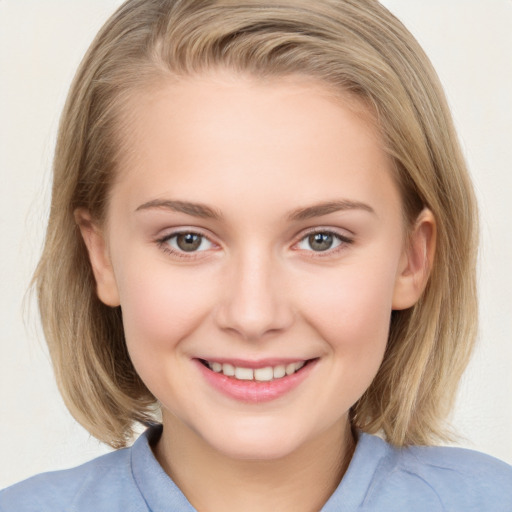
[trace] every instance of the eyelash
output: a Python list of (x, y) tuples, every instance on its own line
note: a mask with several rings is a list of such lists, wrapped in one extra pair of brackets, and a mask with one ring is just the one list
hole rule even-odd
[[(332, 230), (315, 228), (302, 235), (298, 241), (293, 244), (294, 247), (305, 241), (310, 237), (316, 235), (329, 235), (339, 242), (334, 248), (329, 248), (323, 251), (318, 251), (303, 249), (293, 249), (310, 253), (308, 257), (319, 258), (331, 256), (345, 249), (349, 245), (353, 244), (354, 240), (351, 238), (336, 232)], [(169, 242), (173, 239), (181, 235), (193, 235), (201, 238), (201, 245), (205, 239), (212, 245), (217, 245), (205, 235), (199, 232), (192, 230), (183, 230), (168, 234), (163, 237), (155, 240), (160, 249), (173, 256), (190, 260), (201, 257), (201, 253), (206, 252), (206, 250), (189, 252), (176, 249), (170, 246)]]
[[(329, 235), (339, 242), (338, 245), (333, 248), (326, 249), (325, 251), (303, 250), (309, 253), (309, 257), (316, 258), (323, 258), (335, 255), (344, 250), (350, 245), (354, 243), (354, 239), (345, 235), (343, 235), (331, 229), (314, 228), (302, 235), (300, 239), (293, 245), (296, 246), (305, 241), (310, 237), (316, 235)], [(298, 251), (303, 249), (294, 249)]]
[(172, 247), (169, 242), (173, 239), (178, 237), (181, 235), (193, 235), (201, 238), (201, 244), (206, 239), (210, 244), (215, 245), (207, 236), (202, 233), (192, 230), (182, 230), (175, 232), (166, 235), (161, 238), (157, 239), (156, 242), (160, 249), (166, 253), (171, 255), (175, 257), (191, 260), (201, 257), (201, 254), (206, 251), (192, 251), (188, 252), (186, 251), (178, 250)]

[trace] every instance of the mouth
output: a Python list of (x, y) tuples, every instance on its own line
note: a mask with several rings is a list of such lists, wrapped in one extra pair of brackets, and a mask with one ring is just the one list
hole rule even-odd
[(293, 362), (289, 362), (285, 364), (269, 365), (256, 368), (251, 368), (230, 363), (224, 363), (217, 361), (212, 361), (202, 359), (198, 360), (208, 369), (216, 373), (241, 381), (270, 382), (294, 375), (314, 360), (300, 360)]
[(219, 360), (195, 359), (196, 363), (206, 382), (215, 390), (231, 399), (251, 404), (263, 403), (275, 400), (288, 394), (301, 385), (311, 374), (320, 358), (303, 360), (269, 360), (254, 362), (239, 360)]

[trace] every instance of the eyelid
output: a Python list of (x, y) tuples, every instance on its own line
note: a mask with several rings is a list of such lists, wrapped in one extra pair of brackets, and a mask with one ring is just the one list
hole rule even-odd
[[(212, 248), (219, 247), (219, 244), (212, 240), (212, 237), (204, 233), (202, 229), (191, 227), (178, 227), (156, 238), (155, 242), (162, 251), (173, 256), (189, 260), (205, 257), (207, 252), (209, 252)], [(168, 241), (180, 235), (184, 235), (187, 234), (191, 234), (199, 236), (208, 241), (212, 247), (204, 250), (187, 252), (171, 246)]]
[[(340, 232), (340, 230), (335, 228), (329, 227), (315, 226), (304, 231), (298, 236), (292, 246), (292, 249), (309, 253), (309, 257), (325, 257), (330, 256), (344, 250), (349, 245), (354, 243), (353, 235), (349, 236)], [(298, 245), (308, 237), (315, 234), (330, 234), (341, 242), (336, 247), (328, 249), (324, 251), (318, 251), (296, 248)]]
[[(207, 256), (207, 254), (213, 248), (219, 248), (221, 245), (214, 241), (211, 235), (204, 233), (203, 229), (195, 227), (182, 227), (180, 226), (156, 238), (155, 242), (161, 250), (173, 256), (190, 260)], [(347, 246), (354, 243), (353, 235), (346, 235), (347, 230), (342, 230), (338, 228), (328, 227), (317, 226), (306, 229), (296, 237), (291, 249), (307, 253), (309, 257), (326, 257), (331, 256), (347, 248)], [(173, 238), (182, 234), (192, 234), (197, 235), (205, 239), (213, 246), (205, 250), (188, 252), (174, 248), (167, 242)], [(335, 237), (340, 243), (336, 246), (323, 251), (317, 251), (297, 248), (297, 246), (308, 237), (318, 233), (329, 234)]]

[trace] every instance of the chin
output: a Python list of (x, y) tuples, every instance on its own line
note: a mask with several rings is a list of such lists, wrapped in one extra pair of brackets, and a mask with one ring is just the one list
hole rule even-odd
[(230, 459), (239, 460), (266, 461), (273, 461), (285, 458), (295, 452), (297, 446), (292, 443), (281, 443), (282, 439), (253, 440), (245, 442), (238, 442), (232, 443), (228, 446), (218, 446), (217, 450)]
[(294, 453), (307, 443), (305, 436), (291, 429), (273, 428), (265, 428), (261, 425), (255, 424), (233, 429), (222, 428), (214, 432), (210, 431), (203, 439), (216, 451), (229, 458), (239, 460), (247, 460), (270, 461), (284, 458)]

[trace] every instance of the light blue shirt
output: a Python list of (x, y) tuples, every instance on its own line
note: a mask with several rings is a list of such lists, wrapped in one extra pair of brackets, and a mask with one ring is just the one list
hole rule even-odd
[[(362, 433), (347, 472), (336, 490), (320, 512), (353, 512), (357, 511), (396, 512), (512, 512), (512, 467), (492, 457), (469, 450), (441, 447), (412, 447), (398, 450), (375, 436)], [(150, 445), (160, 434), (161, 428), (156, 426), (147, 430), (132, 447), (105, 455), (74, 469), (42, 474), (8, 488), (0, 492), (0, 512), (191, 512), (195, 511), (181, 491), (163, 470), (153, 455)]]

